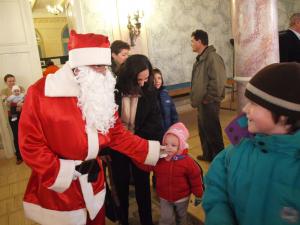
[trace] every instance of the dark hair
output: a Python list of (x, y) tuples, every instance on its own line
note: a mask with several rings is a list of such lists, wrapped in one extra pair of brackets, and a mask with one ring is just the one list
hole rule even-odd
[(201, 41), (203, 45), (208, 45), (209, 41), (208, 39), (208, 35), (207, 32), (206, 32), (202, 30), (195, 30), (192, 34), (191, 36), (194, 37), (195, 40), (198, 41), (200, 40)]
[(54, 63), (52, 60), (48, 59), (48, 61), (47, 59), (45, 63), (46, 67), (47, 67), (55, 64)]
[(7, 79), (10, 78), (15, 78), (15, 76), (11, 74), (6, 74), (4, 77), (4, 82), (7, 82)]
[[(121, 65), (119, 70), (118, 73), (117, 83), (116, 87), (122, 94), (127, 95), (133, 94), (134, 95), (138, 94), (142, 94), (144, 89), (153, 89), (154, 85), (153, 84), (153, 79), (152, 66), (149, 60), (146, 56), (138, 54), (134, 55), (129, 56), (127, 60)], [(148, 69), (149, 73), (148, 81), (146, 85), (145, 84), (143, 88), (139, 87), (137, 79), (138, 74), (147, 69)]]
[(119, 54), (123, 49), (131, 50), (130, 49), (130, 47), (128, 43), (120, 40), (117, 40), (113, 42), (110, 47), (111, 51), (111, 53)]
[(295, 25), (298, 20), (299, 22), (300, 18), (300, 13), (298, 12), (299, 13), (294, 13), (290, 18), (290, 22), (289, 26), (291, 27)]
[[(291, 125), (289, 132), (290, 133), (292, 133), (298, 130), (299, 128), (300, 130), (300, 118), (288, 117), (287, 118), (286, 125)], [(275, 124), (278, 123), (281, 115), (278, 114), (271, 111), (272, 118)]]
[(153, 72), (153, 77), (154, 79), (154, 74), (158, 73), (159, 74), (161, 75), (161, 79), (162, 83), (160, 88), (159, 89), (159, 90), (163, 88), (164, 82), (162, 74), (163, 73), (159, 70), (161, 69), (155, 68), (151, 71)]

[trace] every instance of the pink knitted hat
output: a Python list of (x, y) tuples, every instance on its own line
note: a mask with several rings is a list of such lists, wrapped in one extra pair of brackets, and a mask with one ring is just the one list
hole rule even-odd
[(165, 143), (165, 139), (167, 135), (168, 134), (172, 134), (176, 136), (179, 140), (179, 150), (183, 150), (187, 148), (188, 148), (188, 143), (186, 142), (189, 137), (189, 132), (183, 123), (179, 122), (174, 124), (167, 130), (167, 131), (164, 135), (163, 140), (163, 144)]

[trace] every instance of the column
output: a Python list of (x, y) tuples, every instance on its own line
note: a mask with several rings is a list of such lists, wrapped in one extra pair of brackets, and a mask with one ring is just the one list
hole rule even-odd
[(232, 0), (232, 28), (234, 41), (235, 61), (235, 79), (237, 82), (238, 106), (238, 111), (240, 111), (247, 101), (244, 96), (245, 87), (247, 83), (256, 72), (268, 65), (274, 63), (279, 62), (278, 26), (277, 4), (277, 0)]

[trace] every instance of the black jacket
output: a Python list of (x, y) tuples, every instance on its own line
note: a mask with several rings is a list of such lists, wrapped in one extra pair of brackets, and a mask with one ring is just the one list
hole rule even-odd
[(280, 58), (280, 62), (296, 62), (300, 63), (300, 41), (299, 39), (293, 31), (289, 30), (284, 30), (286, 31), (281, 31), (279, 34), (279, 42)]
[[(145, 89), (141, 97), (139, 97), (136, 113), (135, 120), (135, 134), (143, 138), (150, 140), (155, 140), (162, 141), (163, 132), (162, 123), (161, 124), (162, 119), (159, 105), (158, 101), (156, 97), (157, 96), (156, 92)], [(121, 93), (117, 92), (116, 95), (116, 102), (119, 107), (119, 116), (120, 114), (122, 107), (122, 98)]]

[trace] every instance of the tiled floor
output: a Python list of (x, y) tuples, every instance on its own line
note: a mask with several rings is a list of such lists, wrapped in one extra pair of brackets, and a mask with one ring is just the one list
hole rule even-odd
[[(36, 223), (25, 219), (23, 212), (22, 205), (22, 199), (27, 183), (28, 179), (30, 175), (30, 169), (23, 163), (17, 166), (15, 163), (15, 159), (0, 159), (0, 225), (32, 225)], [(189, 129), (190, 133), (189, 143), (190, 147), (189, 150), (191, 155), (195, 157), (201, 153), (200, 143), (197, 131), (196, 115), (196, 111), (191, 109), (183, 110), (180, 114), (180, 120), (186, 124)], [(221, 118), (223, 127), (230, 121), (235, 114), (235, 111), (221, 110)], [(194, 207), (191, 203), (189, 207), (189, 212), (198, 218), (203, 221), (204, 215), (201, 207)], [(206, 173), (210, 164), (201, 161), (200, 163)], [(229, 142), (224, 137), (226, 146)], [(107, 223), (108, 225), (113, 224), (108, 221)]]
[(0, 225), (29, 225), (36, 224), (24, 218), (22, 206), (22, 200), (29, 176), (30, 176), (30, 169), (23, 163), (17, 166), (15, 163), (15, 158), (7, 160), (8, 159), (0, 159)]

